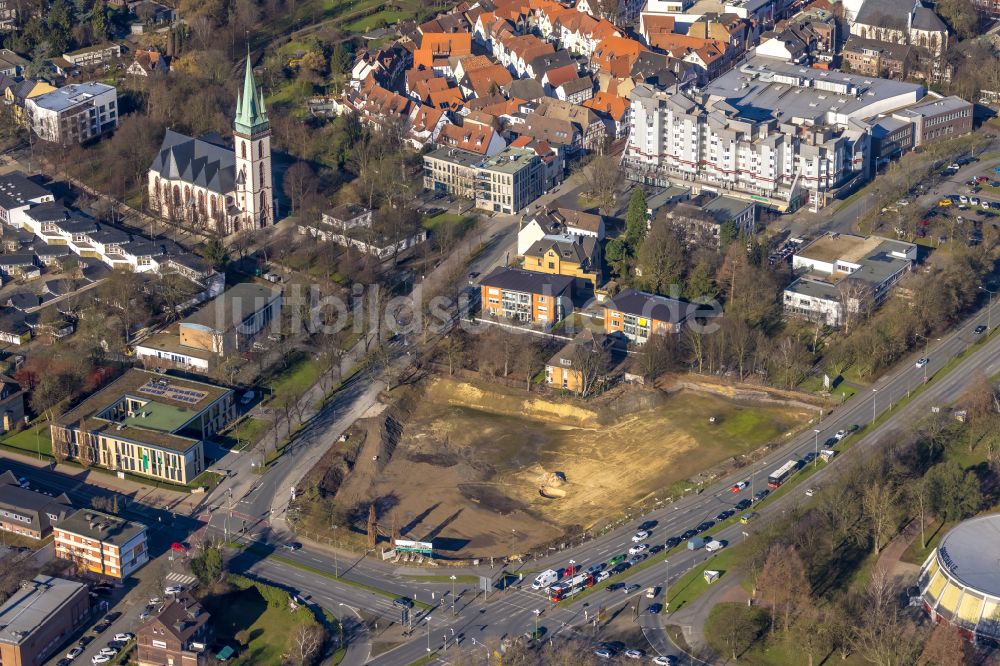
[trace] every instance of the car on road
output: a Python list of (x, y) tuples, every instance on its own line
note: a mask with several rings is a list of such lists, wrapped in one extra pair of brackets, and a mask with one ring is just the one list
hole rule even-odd
[(650, 531), (658, 525), (658, 521), (654, 520), (647, 520), (640, 524), (638, 528), (640, 530)]
[(987, 327), (984, 325), (979, 325), (975, 327), (974, 332), (976, 335), (980, 335), (986, 331)]
[(698, 531), (694, 529), (689, 529), (684, 532), (680, 537), (683, 542), (698, 534)]
[(647, 608), (647, 612), (650, 614), (659, 614), (662, 609), (662, 604), (658, 603), (651, 603)]
[(727, 519), (735, 514), (735, 510), (728, 509), (721, 512), (716, 516), (715, 521), (721, 522)]
[(634, 534), (631, 539), (633, 543), (638, 543), (643, 541), (649, 537), (649, 532), (645, 530), (641, 530)]
[(770, 490), (764, 489), (754, 494), (754, 502), (758, 502), (762, 500), (770, 494)]
[(676, 666), (677, 662), (676, 657), (669, 655), (661, 655), (653, 658), (653, 663), (657, 666)]
[(628, 569), (633, 565), (628, 561), (623, 561), (616, 565), (611, 571), (612, 575), (616, 575), (622, 573)]
[(282, 546), (286, 549), (293, 552), (302, 549), (302, 544), (298, 542), (290, 542), (292, 543), (287, 543)]
[(598, 583), (608, 579), (613, 573), (609, 570), (605, 570), (598, 573), (595, 578), (595, 582)]
[(627, 559), (627, 554), (621, 554), (611, 558), (608, 562), (608, 567), (614, 567), (623, 562)]
[(658, 587), (655, 586), (647, 588), (645, 598), (654, 599), (658, 591)]
[(640, 553), (635, 555), (628, 560), (628, 563), (633, 566), (643, 561), (649, 557), (649, 553)]
[(625, 656), (630, 659), (641, 659), (646, 655), (642, 650), (634, 649), (629, 649), (624, 652)]
[(135, 638), (134, 634), (126, 632), (121, 633), (116, 633), (114, 636), (114, 640), (119, 642), (126, 643), (131, 640)]
[(751, 512), (741, 516), (740, 521), (741, 524), (747, 524), (753, 520), (756, 516), (757, 513)]
[(413, 600), (405, 596), (401, 596), (393, 600), (392, 604), (397, 607), (409, 609), (413, 608), (414, 604)]
[(712, 528), (715, 524), (715, 520), (710, 520), (702, 522), (698, 525), (696, 529), (697, 533), (700, 533)]
[(596, 575), (601, 572), (606, 568), (606, 564), (602, 562), (600, 563), (594, 564), (587, 568), (587, 573), (592, 575)]
[(921, 358), (916, 361), (915, 366), (917, 369), (922, 368), (928, 364), (929, 360), (929, 359), (925, 358)]
[(671, 537), (667, 539), (664, 545), (666, 549), (671, 549), (679, 545), (683, 540), (679, 537)]
[(607, 586), (607, 590), (609, 591), (613, 591), (624, 588), (626, 584), (622, 583), (612, 583)]
[(716, 539), (711, 539), (705, 546), (706, 551), (711, 552), (715, 552), (725, 547), (725, 542), (720, 541)]
[(843, 438), (847, 436), (848, 433), (846, 429), (843, 429), (839, 430), (835, 433), (834, 438), (838, 441), (842, 440)]
[(622, 589), (625, 594), (630, 594), (638, 590), (641, 587), (637, 584), (626, 584)]
[(65, 656), (66, 660), (72, 660), (79, 656), (79, 655), (83, 653), (83, 649), (80, 647), (74, 647), (67, 652)]
[(734, 507), (739, 511), (745, 510), (745, 509), (750, 507), (753, 502), (749, 499), (745, 499), (738, 502)]
[(629, 548), (628, 552), (630, 556), (639, 554), (644, 552), (649, 549), (647, 544), (639, 544)]
[(733, 493), (738, 493), (745, 489), (749, 484), (747, 481), (740, 481), (733, 485), (729, 490)]
[(809, 452), (804, 456), (803, 461), (806, 465), (810, 463), (817, 457), (815, 452)]

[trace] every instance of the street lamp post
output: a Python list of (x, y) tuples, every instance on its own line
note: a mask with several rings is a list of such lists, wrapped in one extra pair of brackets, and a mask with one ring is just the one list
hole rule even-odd
[(534, 629), (533, 638), (537, 637), (538, 633), (538, 618), (542, 611), (536, 608), (533, 612), (534, 616)]
[(339, 578), (339, 563), (337, 550), (339, 547), (339, 539), (336, 538), (338, 533), (337, 531), (339, 526), (337, 525), (332, 525), (332, 530), (333, 530), (336, 543), (336, 546), (333, 552), (335, 561), (335, 578)]
[(669, 612), (669, 579), (670, 581), (669, 566), (670, 564), (668, 559), (664, 559), (664, 563), (666, 567), (666, 571), (664, 589), (664, 612)]
[(814, 457), (813, 462), (815, 468), (818, 458), (818, 436), (821, 430), (817, 429), (814, 429), (815, 436), (814, 441)]
[(431, 616), (426, 616), (425, 620), (427, 628), (427, 646), (426, 650), (429, 654), (431, 652), (430, 643), (430, 628)]
[(455, 591), (456, 575), (452, 574), (450, 577), (452, 584), (452, 605), (453, 615), (456, 615), (456, 602)]
[(486, 662), (487, 666), (489, 665), (489, 660), (490, 654), (488, 646), (480, 642), (477, 642), (476, 638), (472, 637), (471, 639), (474, 646), (482, 647), (484, 649), (486, 656)]
[(876, 397), (878, 390), (877, 388), (872, 388), (873, 396), (873, 415), (872, 424), (874, 424), (876, 417)]
[(987, 333), (991, 328), (991, 318), (992, 302), (992, 298), (995, 292), (984, 287), (980, 285), (980, 289), (987, 292), (989, 295), (988, 311), (987, 309), (988, 314)]

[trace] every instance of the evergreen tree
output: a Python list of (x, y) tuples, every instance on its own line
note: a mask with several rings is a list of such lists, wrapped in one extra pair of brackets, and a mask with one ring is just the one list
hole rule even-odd
[(640, 187), (636, 187), (632, 192), (626, 214), (626, 239), (634, 251), (645, 236), (647, 229), (647, 204), (644, 192)]

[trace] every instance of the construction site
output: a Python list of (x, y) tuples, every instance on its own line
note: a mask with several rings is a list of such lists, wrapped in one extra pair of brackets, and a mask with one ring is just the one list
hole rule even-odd
[(353, 427), (345, 442), (338, 442), (305, 480), (301, 522), (305, 530), (323, 534), (332, 514), (348, 525), (356, 540), (387, 546), (393, 538), (434, 543), (435, 557), (460, 559), (489, 556), (516, 556), (571, 534), (598, 529), (624, 515), (691, 491), (698, 483), (741, 463), (747, 453), (773, 443), (780, 443), (815, 416), (817, 408), (757, 392), (706, 391), (687, 382), (684, 386), (622, 387), (590, 401), (550, 397), (489, 383), (433, 376), (393, 392), (393, 402), (373, 410)]

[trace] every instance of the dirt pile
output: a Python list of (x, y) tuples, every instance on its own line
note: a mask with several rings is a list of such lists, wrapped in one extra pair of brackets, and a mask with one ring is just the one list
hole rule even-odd
[(567, 490), (563, 487), (566, 483), (566, 479), (564, 474), (560, 472), (551, 472), (543, 476), (539, 490), (539, 494), (543, 497), (551, 499), (560, 499), (567, 496)]

